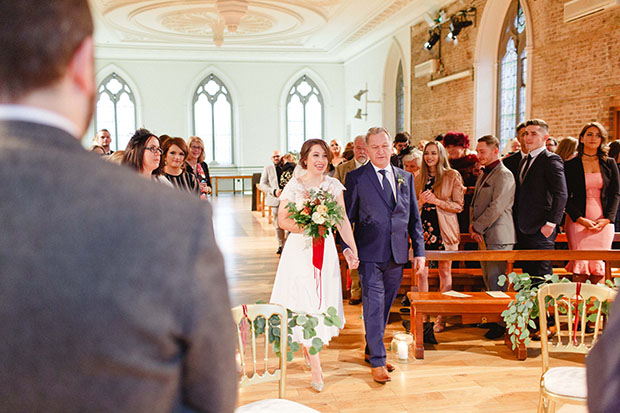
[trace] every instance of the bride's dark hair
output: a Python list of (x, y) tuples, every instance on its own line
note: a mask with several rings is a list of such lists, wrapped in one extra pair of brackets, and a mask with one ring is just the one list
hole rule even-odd
[(329, 164), (332, 160), (332, 154), (326, 142), (320, 139), (310, 139), (305, 141), (301, 148), (300, 155), (300, 160), (299, 164), (303, 169), (307, 169), (307, 159), (309, 155), (311, 148), (315, 145), (319, 145), (323, 149), (327, 156)]

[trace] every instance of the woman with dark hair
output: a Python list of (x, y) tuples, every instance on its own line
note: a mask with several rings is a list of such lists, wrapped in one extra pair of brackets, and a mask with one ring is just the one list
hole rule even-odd
[[(205, 158), (204, 144), (201, 138), (192, 135), (188, 140), (189, 152), (187, 159), (187, 163), (198, 180), (201, 193), (210, 194), (212, 191), (212, 186), (208, 166), (206, 162), (204, 162)], [(199, 164), (202, 171), (202, 175), (198, 167)]]
[[(274, 283), (270, 302), (279, 304), (295, 312), (316, 315), (326, 312), (329, 307), (335, 308), (344, 325), (343, 304), (338, 253), (333, 234), (327, 235), (323, 249), (323, 263), (321, 271), (313, 266), (313, 256), (312, 239), (290, 218), (290, 214), (280, 212), (278, 216), (278, 227), (290, 232), (282, 252)], [(325, 191), (333, 196), (342, 210), (342, 219), (337, 226), (339, 234), (350, 247), (350, 253), (345, 254), (349, 267), (353, 269), (359, 264), (357, 249), (350, 224), (346, 214), (343, 195), (344, 186), (336, 179), (326, 175), (331, 159), (331, 153), (326, 143), (319, 139), (310, 139), (304, 143), (301, 149), (299, 166), (307, 171), (303, 176), (291, 179), (280, 195), (280, 205), (286, 206), (290, 202), (299, 204), (308, 198), (309, 191)], [(300, 327), (293, 327), (293, 340), (301, 344), (312, 375), (311, 388), (319, 393), (324, 386), (319, 354), (309, 354), (313, 338), (305, 338)], [(326, 326), (321, 320), (315, 328), (318, 337), (325, 343), (339, 334), (339, 326)]]
[[(433, 141), (426, 144), (423, 154), (420, 172), (415, 181), (419, 209), (424, 233), (425, 250), (458, 250), (460, 235), (459, 225), (457, 215), (463, 210), (464, 200), (463, 195), (464, 189), (461, 175), (455, 170), (450, 167), (445, 150), (441, 143)], [(438, 266), (441, 292), (450, 291), (452, 286), (451, 269), (451, 261), (439, 261)], [(428, 267), (425, 267), (418, 275), (418, 292), (428, 292)], [(437, 316), (434, 327), (435, 333), (444, 330), (442, 316)]]
[(175, 187), (183, 189), (193, 193), (199, 193), (199, 186), (197, 181), (195, 175), (187, 171), (185, 167), (188, 154), (188, 149), (184, 140), (181, 137), (167, 138), (162, 146), (163, 154), (160, 165), (160, 170), (163, 174)]
[[(129, 141), (126, 150), (124, 151), (121, 163), (129, 166), (137, 170), (142, 176), (160, 181), (158, 172), (161, 159), (162, 151), (159, 144), (159, 139), (146, 129), (142, 128), (136, 131)], [(160, 182), (168, 182), (163, 180)]]
[[(565, 162), (564, 168), (568, 194), (566, 209), (567, 216), (565, 227), (568, 240), (569, 249), (602, 250), (607, 250), (611, 248), (614, 235), (614, 223), (620, 197), (620, 181), (618, 168), (615, 160), (607, 156), (607, 148), (605, 144), (607, 139), (607, 133), (604, 127), (598, 122), (589, 122), (582, 129), (579, 135), (578, 153), (575, 158)], [(566, 269), (574, 274), (573, 282), (577, 280), (584, 281), (589, 277), (592, 282), (596, 283), (603, 279), (605, 272), (603, 261), (593, 261), (577, 260), (569, 262)]]

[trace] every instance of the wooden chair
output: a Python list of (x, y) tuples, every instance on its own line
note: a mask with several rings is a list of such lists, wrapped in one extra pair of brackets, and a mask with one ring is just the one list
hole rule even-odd
[[(287, 356), (288, 320), (287, 311), (283, 306), (274, 304), (253, 304), (242, 306), (238, 306), (232, 309), (233, 319), (236, 324), (241, 372), (240, 387), (270, 381), (279, 380), (279, 398), (285, 398)], [(269, 372), (269, 350), (271, 346), (268, 339), (268, 331), (270, 327), (278, 328), (283, 338), (280, 342), (280, 353), (278, 367), (274, 369), (272, 373)], [(254, 321), (259, 317), (263, 317), (265, 321), (264, 354), (262, 375), (259, 371), (257, 359), (257, 339)], [(246, 347), (249, 343), (252, 365), (247, 368), (246, 357)], [(280, 317), (279, 325), (270, 324), (270, 319), (274, 314)], [(240, 323), (243, 319), (247, 320), (245, 333)], [(251, 376), (247, 376), (249, 371), (253, 372)]]
[[(587, 398), (586, 373), (585, 367), (549, 367), (549, 352), (555, 352), (587, 354), (599, 336), (603, 326), (601, 312), (602, 304), (595, 308), (594, 302), (612, 301), (616, 294), (614, 290), (602, 285), (571, 283), (546, 284), (538, 292), (538, 302), (540, 310), (540, 317), (542, 372), (540, 383), (540, 394), (538, 412), (555, 411), (556, 401), (587, 406)], [(550, 342), (547, 336), (547, 321), (545, 307), (548, 296), (554, 300), (548, 311), (553, 314), (557, 331), (554, 339)], [(592, 314), (596, 315), (593, 334), (586, 332), (587, 317)], [(580, 328), (575, 329), (574, 322), (577, 315)], [(560, 307), (565, 310), (566, 315), (560, 315)], [(582, 309), (578, 310), (581, 303)]]

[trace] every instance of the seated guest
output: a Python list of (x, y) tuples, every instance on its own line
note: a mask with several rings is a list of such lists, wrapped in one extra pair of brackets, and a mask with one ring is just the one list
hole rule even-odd
[(478, 158), (475, 154), (468, 154), (467, 150), (470, 146), (469, 137), (463, 133), (451, 131), (446, 133), (443, 137), (443, 143), (448, 155), (451, 168), (457, 170), (461, 175), (464, 185), (468, 188), (464, 198), (464, 210), (458, 215), (459, 227), (461, 233), (468, 233), (469, 225), (469, 208), (473, 194), (473, 188), (475, 185), (477, 177), (480, 174)]
[(160, 174), (153, 172), (159, 169), (161, 157), (163, 151), (160, 147), (158, 138), (146, 129), (142, 128), (137, 130), (130, 140), (124, 153), (121, 163), (129, 166), (137, 170), (143, 177), (165, 183), (170, 186), (173, 185), (166, 179), (161, 179)]
[[(415, 180), (415, 184), (425, 244), (425, 250), (458, 250), (460, 235), (457, 214), (463, 210), (464, 201), (463, 197), (464, 189), (461, 175), (455, 170), (450, 167), (445, 149), (441, 143), (429, 142), (424, 149), (420, 174)], [(440, 282), (440, 291), (450, 291), (452, 286), (451, 271), (451, 261), (439, 261), (438, 265)], [(428, 266), (418, 273), (418, 292), (428, 292)], [(438, 332), (444, 330), (442, 316), (436, 316), (434, 330)]]
[[(470, 210), (470, 224), (469, 233), (477, 242), (486, 244), (486, 250), (512, 250), (516, 240), (512, 211), (516, 184), (513, 175), (499, 160), (499, 141), (495, 136), (487, 135), (478, 139), (478, 143), (476, 148), (479, 160), (484, 167), (483, 174), (477, 180)], [(506, 286), (500, 287), (498, 283), (499, 276), (506, 273), (507, 262), (490, 261), (481, 263), (484, 283), (488, 291), (504, 291)], [(492, 339), (500, 338), (504, 335), (505, 327), (492, 322), (485, 337)]]
[(546, 142), (546, 149), (551, 152), (556, 152), (558, 145), (558, 140), (557, 140), (553, 137), (549, 137)]
[(195, 175), (189, 172), (185, 168), (185, 162), (188, 155), (188, 149), (184, 139), (177, 137), (167, 139), (162, 146), (163, 154), (159, 169), (163, 174), (175, 187), (186, 190), (193, 193), (199, 193), (199, 186), (197, 181)]
[(555, 152), (565, 162), (569, 160), (574, 158), (577, 154), (578, 140), (572, 137), (566, 137), (560, 140), (557, 148)]
[[(212, 186), (209, 171), (208, 164), (204, 162), (205, 158), (204, 144), (201, 138), (193, 136), (188, 139), (189, 153), (186, 162), (191, 168), (191, 172), (195, 175), (199, 183), (199, 188), (201, 193), (208, 194), (212, 193)], [(198, 163), (200, 165), (204, 176), (200, 175), (197, 167)]]
[(404, 169), (414, 175), (416, 178), (419, 174), (422, 158), (422, 152), (416, 148), (411, 148), (409, 153), (402, 158)]
[[(618, 168), (615, 160), (607, 156), (607, 148), (605, 144), (607, 139), (607, 132), (599, 122), (590, 122), (584, 126), (579, 135), (578, 155), (565, 163), (564, 168), (568, 192), (566, 228), (569, 249), (600, 250), (607, 250), (611, 248), (614, 235), (614, 225), (620, 194), (620, 184)], [(566, 269), (575, 275), (572, 281), (584, 281), (589, 277), (594, 284), (603, 279), (605, 272), (603, 261), (592, 261), (576, 260), (569, 262)]]
[(408, 132), (399, 132), (394, 138), (393, 144), (395, 153), (390, 157), (391, 164), (402, 169), (404, 169), (402, 158), (410, 152), (410, 147), (409, 149), (410, 141), (410, 136)]
[(93, 152), (101, 156), (105, 155), (105, 150), (102, 146), (98, 145), (92, 145), (89, 149), (90, 152)]

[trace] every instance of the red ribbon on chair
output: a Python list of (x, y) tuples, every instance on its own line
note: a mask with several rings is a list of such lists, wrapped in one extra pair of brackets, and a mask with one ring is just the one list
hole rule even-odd
[(324, 251), (325, 239), (323, 236), (325, 232), (325, 227), (319, 225), (319, 232), (320, 236), (312, 238), (312, 243), (313, 251), (312, 260), (314, 268), (314, 276), (317, 293), (319, 300), (319, 310), (322, 303), (322, 269), (324, 257)]
[(243, 304), (242, 307), (244, 318), (242, 319), (240, 328), (242, 344), (244, 348), (246, 344), (247, 340), (248, 320), (247, 305)]
[[(576, 305), (575, 316), (573, 332), (573, 342), (576, 347), (577, 345), (576, 333), (577, 329), (579, 320), (579, 300), (582, 282), (577, 282), (576, 289)], [(585, 306), (585, 301), (584, 304)]]

